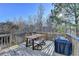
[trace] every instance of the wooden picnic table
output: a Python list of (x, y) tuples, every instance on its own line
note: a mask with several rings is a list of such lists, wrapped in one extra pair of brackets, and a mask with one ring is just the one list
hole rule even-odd
[(32, 48), (34, 51), (34, 40), (36, 40), (38, 38), (42, 38), (46, 35), (42, 34), (34, 34), (36, 35), (26, 36), (26, 47), (28, 47), (29, 40), (32, 40)]

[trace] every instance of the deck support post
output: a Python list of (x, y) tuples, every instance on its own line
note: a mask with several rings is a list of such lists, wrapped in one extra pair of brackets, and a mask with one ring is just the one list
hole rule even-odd
[(32, 38), (32, 48), (34, 51), (34, 40)]
[(26, 38), (26, 47), (28, 47), (28, 38)]

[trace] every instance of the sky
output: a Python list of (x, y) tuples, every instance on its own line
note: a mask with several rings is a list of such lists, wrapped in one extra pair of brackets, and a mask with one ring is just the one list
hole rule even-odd
[[(0, 3), (0, 22), (4, 22), (9, 20), (12, 21), (10, 20), (14, 21), (13, 17), (14, 19), (14, 17), (19, 18), (21, 16), (26, 20), (28, 20), (28, 16), (32, 15), (36, 15), (38, 9), (39, 3)], [(52, 7), (50, 3), (42, 3), (42, 4), (44, 8), (44, 14), (45, 18), (49, 13), (50, 15), (50, 9), (51, 11)]]

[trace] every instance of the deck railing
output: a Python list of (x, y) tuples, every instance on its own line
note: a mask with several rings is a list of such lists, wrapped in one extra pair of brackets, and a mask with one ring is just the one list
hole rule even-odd
[(4, 34), (0, 35), (0, 49), (7, 48), (5, 47), (10, 47), (11, 46), (11, 42), (12, 38), (10, 34)]

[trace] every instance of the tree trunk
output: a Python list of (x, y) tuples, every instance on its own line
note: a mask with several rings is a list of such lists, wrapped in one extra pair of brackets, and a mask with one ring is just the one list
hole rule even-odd
[(78, 34), (77, 35), (78, 30), (78, 26), (77, 23), (78, 25), (77, 16), (76, 10), (77, 12), (76, 2), (74, 5), (75, 11), (74, 9), (75, 18), (76, 30), (76, 37)]

